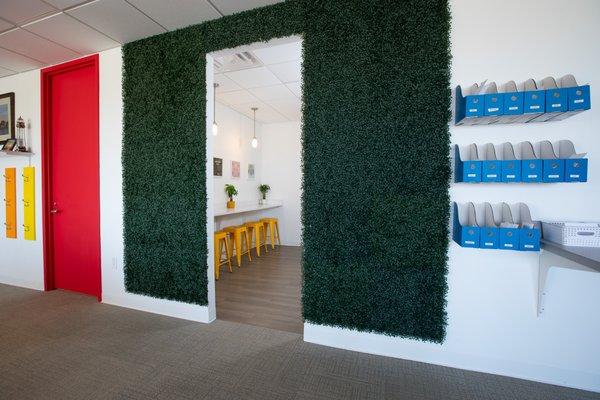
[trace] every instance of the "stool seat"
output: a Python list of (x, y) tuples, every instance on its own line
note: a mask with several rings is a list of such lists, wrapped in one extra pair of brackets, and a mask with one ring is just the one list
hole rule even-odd
[(278, 224), (278, 218), (268, 217), (260, 220), (264, 225), (265, 233), (265, 243), (267, 239), (267, 227), (269, 233), (268, 237), (272, 248), (275, 249), (275, 240), (279, 246), (281, 246), (280, 239)]
[(261, 247), (264, 245), (265, 252), (268, 252), (266, 242), (266, 232), (264, 227), (264, 223), (260, 221), (250, 221), (243, 224), (249, 231), (250, 239), (254, 238), (255, 247), (256, 251), (258, 257), (260, 257)]
[[(214, 259), (215, 277), (217, 281), (220, 277), (220, 266), (227, 263), (229, 267), (229, 272), (232, 272), (232, 267), (230, 258), (229, 239), (229, 233), (222, 231), (214, 232)], [(225, 247), (226, 256), (225, 260), (222, 260), (223, 247)]]
[[(250, 240), (248, 234), (248, 228), (242, 224), (237, 226), (232, 226), (224, 228), (223, 231), (225, 232), (233, 238), (233, 247), (235, 250), (238, 267), (241, 267), (242, 255), (247, 254), (250, 262), (252, 260), (250, 250)], [(245, 239), (245, 250), (243, 249), (244, 241)], [(229, 255), (231, 258), (232, 254)]]

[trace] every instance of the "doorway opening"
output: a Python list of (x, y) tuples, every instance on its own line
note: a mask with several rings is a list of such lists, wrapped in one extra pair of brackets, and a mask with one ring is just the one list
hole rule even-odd
[(302, 38), (294, 36), (214, 52), (207, 56), (207, 172), (209, 235), (213, 263), (210, 273), (209, 298), (214, 299), (216, 318), (274, 329), (298, 333), (303, 331), (301, 298), (302, 278), (301, 264), (302, 252), (301, 202), (302, 192), (301, 140), (302, 122), (302, 92), (301, 88)]
[(99, 186), (99, 58), (97, 54), (41, 70), (42, 120), (42, 178), (45, 290), (63, 289), (95, 296), (101, 301)]

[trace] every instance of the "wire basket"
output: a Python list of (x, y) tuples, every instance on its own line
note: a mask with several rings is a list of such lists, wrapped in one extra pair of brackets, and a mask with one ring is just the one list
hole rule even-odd
[(542, 222), (542, 233), (544, 239), (552, 242), (568, 246), (591, 247), (600, 247), (600, 223), (571, 222)]

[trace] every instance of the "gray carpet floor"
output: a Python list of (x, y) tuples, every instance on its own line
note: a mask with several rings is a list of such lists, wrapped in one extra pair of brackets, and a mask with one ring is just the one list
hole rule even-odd
[(61, 291), (40, 292), (0, 284), (0, 399), (211, 399), (282, 399), (289, 400), (312, 399), (540, 399), (600, 399), (598, 394), (504, 377), (323, 347), (303, 342), (299, 334), (223, 321), (201, 324), (97, 303), (94, 298)]

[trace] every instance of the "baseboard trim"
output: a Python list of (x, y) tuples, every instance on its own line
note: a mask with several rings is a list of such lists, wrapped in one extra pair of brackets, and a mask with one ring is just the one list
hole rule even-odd
[(36, 290), (40, 291), (44, 291), (44, 286), (43, 282), (37, 282), (14, 279), (10, 277), (4, 276), (0, 276), (0, 283), (2, 284)]
[(444, 349), (443, 345), (362, 332), (327, 326), (304, 323), (304, 340), (311, 343), (360, 352), (403, 359), (449, 367), (516, 378), (596, 392), (600, 392), (600, 375), (590, 373), (583, 371), (569, 370), (548, 366), (524, 363), (517, 361), (506, 360), (460, 353)]
[(207, 306), (203, 306), (155, 298), (131, 293), (119, 294), (102, 293), (102, 300), (103, 303), (137, 310), (162, 315), (198, 322), (206, 323), (210, 323), (209, 310)]

